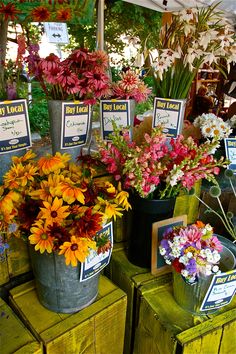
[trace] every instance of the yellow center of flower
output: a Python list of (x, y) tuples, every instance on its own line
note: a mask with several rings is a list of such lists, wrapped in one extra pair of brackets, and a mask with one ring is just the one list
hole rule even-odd
[(46, 240), (48, 239), (48, 235), (45, 233), (44, 233), (41, 235), (41, 239)]
[(2, 214), (0, 214), (0, 220), (4, 220), (4, 215)]

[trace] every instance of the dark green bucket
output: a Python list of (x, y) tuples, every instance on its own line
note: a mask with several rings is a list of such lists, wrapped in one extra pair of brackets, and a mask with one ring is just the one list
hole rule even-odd
[(80, 262), (77, 267), (67, 266), (65, 263), (65, 256), (60, 256), (56, 253), (50, 253), (45, 252), (42, 254), (34, 250), (34, 247), (30, 246), (30, 254), (38, 298), (41, 304), (49, 310), (61, 313), (74, 313), (88, 306), (95, 301), (98, 293), (98, 287), (99, 273), (86, 281), (80, 282)]

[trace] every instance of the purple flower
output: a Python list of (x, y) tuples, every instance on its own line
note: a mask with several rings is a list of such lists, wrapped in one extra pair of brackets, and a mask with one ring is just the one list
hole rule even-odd
[(191, 274), (196, 273), (197, 271), (197, 267), (195, 259), (191, 258), (186, 266), (186, 270)]

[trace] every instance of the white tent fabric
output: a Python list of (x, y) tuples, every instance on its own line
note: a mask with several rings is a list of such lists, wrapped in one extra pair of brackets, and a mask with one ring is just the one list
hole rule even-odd
[(123, 1), (131, 3), (148, 8), (161, 12), (166, 12), (164, 11), (171, 12), (178, 11), (184, 8), (197, 7), (205, 7), (214, 4), (219, 3), (218, 8), (224, 11), (232, 16), (233, 14), (236, 15), (236, 1), (234, 0), (222, 0), (221, 2), (218, 0), (217, 1), (213, 0), (158, 0), (123, 0)]

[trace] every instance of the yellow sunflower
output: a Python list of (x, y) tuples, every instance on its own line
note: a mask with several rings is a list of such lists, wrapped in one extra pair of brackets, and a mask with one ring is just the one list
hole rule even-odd
[(60, 182), (64, 180), (64, 176), (60, 175), (57, 175), (49, 174), (47, 180), (43, 180), (40, 182), (40, 186), (36, 190), (32, 191), (29, 193), (32, 198), (33, 199), (37, 200), (39, 199), (44, 200), (50, 202), (52, 202), (53, 197), (61, 197), (62, 193), (58, 193), (57, 189)]
[(123, 211), (123, 208), (117, 206), (117, 204), (113, 203), (111, 203), (108, 201), (100, 197), (97, 197), (97, 203), (95, 207), (94, 206), (94, 210), (97, 210), (103, 212), (105, 219), (109, 219), (113, 217), (114, 219), (115, 220), (116, 220), (116, 216), (121, 217), (122, 217), (123, 214), (120, 212)]
[(49, 253), (51, 253), (53, 249), (53, 239), (50, 235), (49, 237), (46, 226), (39, 223), (35, 226), (31, 227), (30, 232), (31, 230), (31, 234), (28, 239), (29, 239), (30, 243), (31, 244), (35, 245), (35, 250), (38, 251), (39, 249), (40, 253), (46, 252), (45, 251), (45, 250)]
[(57, 153), (53, 156), (50, 154), (46, 154), (46, 156), (40, 158), (38, 162), (38, 163), (40, 174), (46, 174), (46, 175), (52, 172), (56, 173), (57, 171), (59, 174), (60, 170), (60, 169), (64, 169), (66, 167), (66, 163), (70, 160), (71, 156), (68, 154), (62, 154), (59, 152), (55, 152)]
[(83, 192), (84, 192), (88, 189), (84, 188), (81, 188), (75, 185), (71, 180), (67, 179), (65, 179), (65, 181), (60, 183), (57, 187), (56, 190), (58, 194), (59, 194), (61, 191), (63, 200), (69, 204), (71, 204), (77, 200), (78, 201), (82, 204), (86, 203), (85, 202), (85, 197)]
[(51, 225), (55, 223), (61, 224), (66, 218), (70, 213), (69, 210), (69, 205), (63, 206), (63, 199), (55, 197), (51, 204), (47, 201), (43, 201), (44, 209), (43, 207), (39, 208), (41, 209), (40, 217), (45, 220), (47, 225)]
[(115, 199), (117, 203), (118, 204), (122, 206), (122, 208), (123, 208), (128, 211), (130, 208), (131, 210), (131, 206), (128, 201), (129, 193), (125, 191), (123, 191), (119, 192), (116, 196), (116, 199)]
[(67, 265), (71, 264), (73, 266), (77, 266), (78, 262), (84, 262), (90, 251), (90, 248), (96, 250), (96, 242), (91, 240), (87, 238), (77, 238), (74, 236), (71, 237), (71, 242), (64, 242), (64, 244), (60, 246), (60, 248), (59, 255), (60, 255), (64, 254), (66, 261), (66, 265)]
[(13, 156), (12, 158), (12, 162), (15, 164), (22, 163), (27, 161), (32, 160), (36, 157), (36, 155), (32, 150), (28, 150), (24, 155), (19, 157), (17, 156)]
[(38, 171), (37, 167), (31, 164), (30, 163), (24, 166), (22, 163), (20, 163), (16, 165), (13, 165), (11, 169), (4, 175), (4, 180), (5, 186), (11, 189), (25, 189), (25, 188), (30, 182), (31, 186), (33, 181), (34, 181), (34, 177), (38, 175)]

